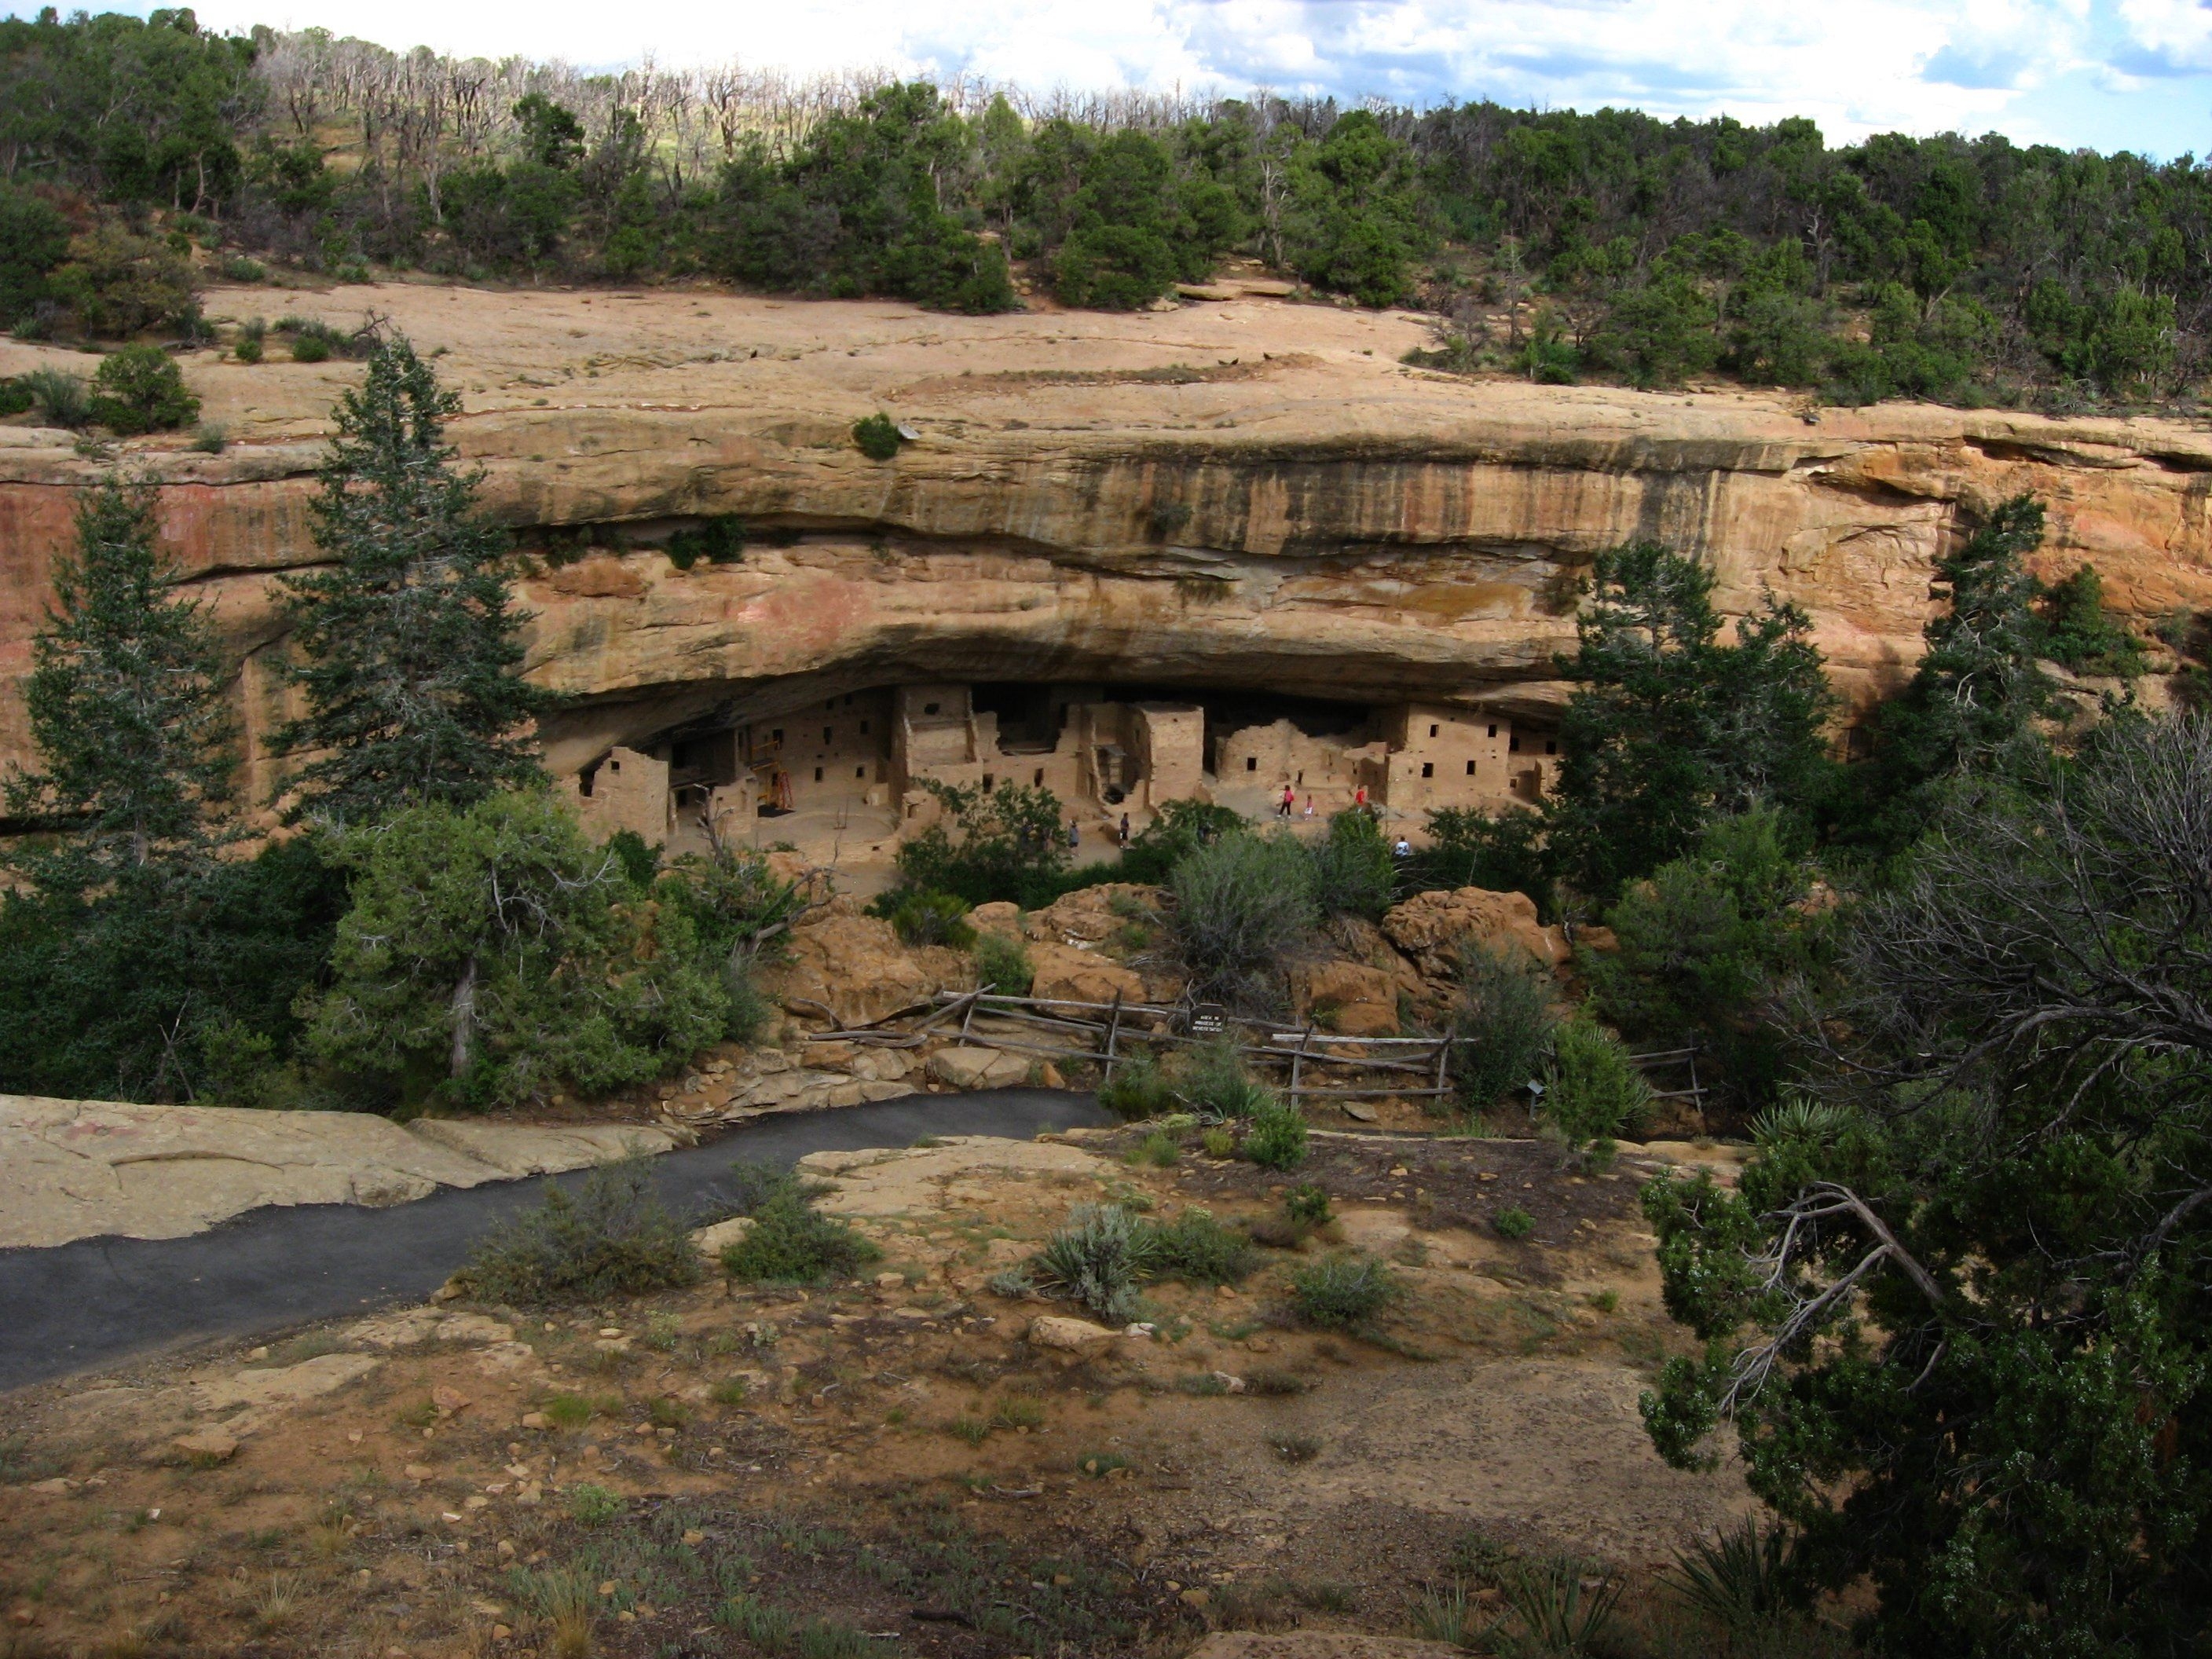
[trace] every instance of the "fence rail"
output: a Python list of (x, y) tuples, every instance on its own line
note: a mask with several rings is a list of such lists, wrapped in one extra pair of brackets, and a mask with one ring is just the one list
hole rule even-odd
[[(1130, 1056), (1125, 1042), (1133, 1036), (1147, 1045), (1197, 1046), (1209, 1040), (1171, 1029), (1188, 1011), (1179, 1006), (1122, 1000), (1107, 1003), (1009, 995), (981, 990), (939, 993), (926, 1001), (908, 1005), (864, 1026), (807, 1034), (809, 1042), (839, 1042), (893, 1048), (915, 1048), (948, 1032), (956, 1019), (960, 1040), (979, 1039), (1011, 1052), (1097, 1064), (1107, 1080)], [(1227, 1021), (1226, 1030), (1255, 1034), (1237, 1045), (1248, 1059), (1286, 1068), (1289, 1099), (1447, 1098), (1451, 1095), (1452, 1053), (1479, 1040), (1462, 1036), (1360, 1036), (1323, 1031), (1312, 1024), (1285, 1031), (1281, 1022)], [(1657, 1100), (1692, 1099), (1702, 1121), (1706, 1092), (1697, 1074), (1698, 1048), (1693, 1045), (1631, 1055), (1645, 1072), (1686, 1066), (1689, 1087), (1655, 1092)], [(1309, 1069), (1404, 1075), (1408, 1083), (1372, 1087), (1334, 1078), (1309, 1081)]]

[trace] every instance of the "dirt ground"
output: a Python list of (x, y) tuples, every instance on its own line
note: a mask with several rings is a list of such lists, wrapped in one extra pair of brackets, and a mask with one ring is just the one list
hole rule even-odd
[[(458, 1302), (383, 1314), (13, 1396), (0, 1449), (0, 1654), (563, 1655), (888, 1654), (1182, 1654), (1211, 1629), (1413, 1631), (1425, 1595), (1454, 1583), (1494, 1599), (1485, 1575), (1510, 1553), (1570, 1553), (1642, 1584), (1679, 1545), (1750, 1508), (1734, 1470), (1688, 1475), (1662, 1466), (1644, 1439), (1635, 1396), (1683, 1337), (1666, 1319), (1635, 1194), (1646, 1161), (1583, 1175), (1535, 1141), (1316, 1134), (1309, 1163), (1289, 1177), (1203, 1155), (1190, 1133), (1170, 1167), (1132, 1159), (1144, 1137), (1125, 1129), (1024, 1142), (963, 1140), (809, 1160), (834, 1186), (823, 1206), (854, 1219), (885, 1251), (861, 1279), (817, 1291), (749, 1291), (711, 1273), (696, 1287), (597, 1308), (522, 1311)], [(1267, 1229), (1293, 1181), (1324, 1187), (1337, 1214), (1326, 1237), (1262, 1252), (1260, 1268), (1237, 1289), (1150, 1286), (1152, 1335), (1119, 1335), (1064, 1352), (1028, 1340), (1032, 1319), (1079, 1310), (989, 1288), (1083, 1202), (1117, 1201), (1166, 1219), (1191, 1204)], [(1307, 1328), (1290, 1309), (1290, 1273), (1336, 1248), (1387, 1257), (1404, 1296), (1362, 1334)], [(1491, 1223), (1509, 1203), (1534, 1221), (1525, 1239), (1499, 1238)]]

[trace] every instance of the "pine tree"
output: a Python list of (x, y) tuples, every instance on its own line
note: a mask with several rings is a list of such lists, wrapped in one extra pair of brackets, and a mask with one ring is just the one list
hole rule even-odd
[(57, 557), (48, 627), (36, 637), (26, 700), (33, 738), (46, 770), (9, 776), (4, 793), (11, 817), (58, 834), (34, 838), (16, 850), (12, 862), (44, 893), (79, 896), (145, 872), (203, 866), (228, 834), (214, 817), (234, 768), (234, 729), (222, 692), (227, 678), (206, 605), (174, 595), (175, 566), (156, 548), (151, 490), (110, 477), (85, 494), (76, 515), (76, 546)]
[(275, 735), (278, 751), (308, 757), (287, 783), (289, 822), (311, 815), (338, 823), (372, 821), (408, 806), (435, 802), (465, 805), (500, 788), (539, 778), (532, 723), (550, 699), (519, 676), (527, 614), (513, 610), (507, 580), (508, 540), (477, 508), (481, 474), (458, 471), (441, 428), (460, 405), (404, 338), (374, 351), (362, 388), (344, 393), (334, 411), (338, 432), (323, 472), (313, 537), (331, 566), (281, 580), (299, 659), (292, 677), (306, 695), (307, 712)]

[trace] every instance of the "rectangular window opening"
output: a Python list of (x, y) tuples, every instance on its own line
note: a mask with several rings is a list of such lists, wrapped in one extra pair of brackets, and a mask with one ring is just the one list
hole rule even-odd
[(813, 775), (814, 781), (818, 783), (823, 781), (824, 773), (823, 768), (818, 766), (814, 769)]
[(1421, 769), (1421, 776), (1425, 779), (1434, 777), (1434, 763), (1423, 763)]

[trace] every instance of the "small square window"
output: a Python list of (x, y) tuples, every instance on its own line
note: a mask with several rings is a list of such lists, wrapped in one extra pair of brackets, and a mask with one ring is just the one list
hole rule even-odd
[(940, 707), (939, 703), (933, 702), (924, 704), (924, 714), (928, 715), (934, 715), (939, 714)]
[(1557, 740), (1547, 740), (1545, 746), (1545, 753), (1548, 756), (1555, 756), (1558, 751)]
[(813, 777), (817, 783), (823, 781), (824, 773), (823, 768), (818, 766), (814, 769)]
[(1498, 726), (1495, 723), (1489, 723), (1487, 729), (1487, 736), (1494, 739), (1498, 734)]
[(823, 740), (825, 744), (833, 742), (833, 727), (825, 726), (823, 730)]
[(1034, 786), (1042, 787), (1045, 780), (1044, 769), (1040, 768), (1036, 769), (1033, 779)]
[(1248, 757), (1246, 766), (1247, 771), (1257, 771), (1257, 761), (1256, 757)]
[(784, 730), (781, 728), (776, 728), (772, 731), (771, 737), (773, 743), (781, 745), (784, 740), (785, 735)]
[(1434, 763), (1423, 763), (1421, 769), (1421, 776), (1426, 779), (1434, 777)]
[(1438, 724), (1431, 723), (1428, 734), (1431, 738), (1437, 738), (1439, 734), (1440, 727)]
[(856, 778), (865, 780), (867, 773), (867, 768), (864, 765), (856, 768), (855, 775)]
[(1474, 760), (1470, 759), (1466, 762), (1466, 775), (1472, 777), (1476, 775), (1476, 763)]

